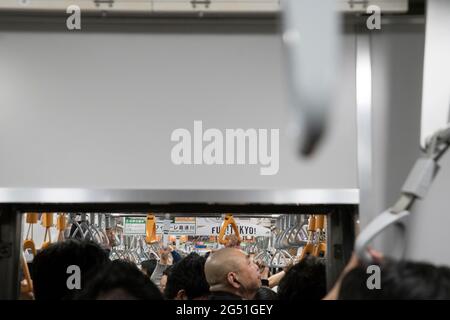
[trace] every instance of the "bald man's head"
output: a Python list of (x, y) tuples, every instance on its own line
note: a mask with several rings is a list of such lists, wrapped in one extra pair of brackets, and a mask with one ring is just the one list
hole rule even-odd
[(210, 255), (205, 264), (205, 272), (206, 278), (210, 286), (213, 286), (219, 284), (223, 284), (226, 280), (228, 272), (234, 272), (238, 271), (239, 267), (239, 262), (247, 257), (245, 255), (242, 251), (234, 248), (224, 248)]
[(205, 264), (205, 274), (208, 284), (209, 282), (211, 292), (220, 291), (231, 292), (245, 298), (251, 299), (261, 285), (260, 276), (257, 266), (252, 261), (247, 254), (240, 250), (235, 248), (223, 248), (210, 255)]

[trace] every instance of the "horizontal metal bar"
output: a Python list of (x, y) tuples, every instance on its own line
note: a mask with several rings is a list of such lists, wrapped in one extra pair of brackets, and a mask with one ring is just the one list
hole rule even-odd
[(316, 204), (359, 204), (359, 191), (355, 189), (298, 189), (276, 190), (206, 190), (176, 190), (172, 189), (166, 190), (118, 189), (88, 189), (66, 188), (0, 188), (0, 204), (23, 203), (53, 203), (78, 204), (101, 203), (109, 204), (114, 203), (149, 203), (154, 204), (181, 203), (204, 204), (260, 204), (293, 205)]
[[(246, 0), (236, 1), (238, 0), (226, 1), (216, 0), (212, 1), (208, 0), (180, 0), (176, 1), (160, 0), (131, 1), (109, 0), (46, 0), (34, 1), (23, 0), (20, 2), (16, 0), (2, 0), (0, 4), (0, 10), (14, 10), (22, 12), (39, 11), (45, 10), (50, 11), (57, 11), (65, 13), (67, 8), (72, 5), (76, 5), (84, 12), (119, 12), (123, 14), (130, 14), (141, 13), (149, 15), (162, 12), (189, 13), (208, 12), (231, 13), (252, 13), (265, 12), (276, 13), (281, 10), (281, 3), (277, 0), (250, 1)], [(335, 0), (335, 6), (336, 10), (341, 12), (364, 13), (370, 5), (375, 5), (380, 7), (383, 12), (403, 13), (409, 11), (408, 0)]]

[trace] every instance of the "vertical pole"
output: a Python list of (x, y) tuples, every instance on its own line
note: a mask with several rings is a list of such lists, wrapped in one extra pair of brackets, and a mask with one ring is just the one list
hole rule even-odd
[(357, 208), (354, 206), (346, 206), (342, 208), (337, 208), (330, 213), (327, 217), (327, 267), (327, 286), (328, 290), (332, 288), (340, 274), (349, 260), (352, 254), (355, 237), (355, 218), (357, 214)]
[(19, 277), (20, 262), (21, 238), (21, 219), (22, 215), (15, 211), (9, 206), (1, 206), (0, 209), (0, 300), (11, 299), (17, 299), (19, 295), (20, 282)]
[(372, 174), (373, 169), (372, 152), (373, 147), (372, 138), (372, 73), (370, 45), (370, 35), (366, 32), (360, 31), (356, 33), (356, 95), (357, 117), (357, 135), (358, 179), (360, 190), (360, 210), (365, 213), (362, 219), (363, 224), (371, 220), (376, 213), (374, 210), (373, 179)]

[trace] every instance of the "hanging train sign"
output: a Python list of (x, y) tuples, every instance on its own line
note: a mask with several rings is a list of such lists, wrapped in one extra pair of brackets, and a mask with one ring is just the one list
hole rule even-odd
[[(218, 236), (223, 222), (223, 218), (175, 218), (170, 224), (169, 235)], [(239, 218), (235, 218), (239, 232), (241, 236), (261, 236), (270, 237), (271, 233), (268, 228), (255, 224), (245, 220), (239, 220)], [(145, 235), (145, 217), (125, 217), (123, 222), (124, 224), (124, 235)], [(163, 219), (157, 220), (156, 229), (156, 234), (163, 234), (164, 221)], [(230, 224), (226, 230), (226, 234), (232, 234), (232, 228)]]

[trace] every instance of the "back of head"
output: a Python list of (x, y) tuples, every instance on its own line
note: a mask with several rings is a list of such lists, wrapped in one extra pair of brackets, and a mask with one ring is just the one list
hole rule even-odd
[(193, 299), (205, 297), (209, 294), (209, 285), (206, 279), (204, 269), (206, 259), (195, 253), (192, 253), (187, 256), (172, 266), (167, 282), (165, 290), (165, 296), (169, 299)]
[(223, 248), (211, 254), (206, 261), (205, 266), (205, 273), (206, 279), (209, 285), (213, 286), (221, 284), (226, 285), (227, 279), (227, 274), (232, 271), (236, 271), (239, 267), (237, 253), (240, 250), (233, 248)]
[(379, 290), (369, 290), (367, 286), (367, 282), (369, 275), (367, 272), (365, 267), (358, 266), (347, 273), (342, 280), (339, 291), (338, 300), (378, 300), (380, 292)]
[(447, 267), (437, 267), (427, 263), (423, 263), (402, 261), (399, 262), (389, 261), (381, 266), (379, 282), (380, 286), (379, 289), (369, 289), (367, 283), (369, 278), (374, 273), (368, 272), (366, 267), (359, 267), (352, 270), (343, 278), (339, 295), (339, 299), (344, 300), (411, 300), (450, 299), (450, 269)]
[(292, 267), (289, 270), (280, 282), (278, 289), (278, 295), (281, 300), (293, 301), (298, 300), (321, 300), (326, 294), (326, 275), (325, 264), (323, 260), (312, 256), (309, 256), (304, 259)]
[(65, 241), (52, 244), (47, 248), (38, 253), (33, 261), (33, 269), (32, 276), (34, 288), (34, 293), (36, 300), (52, 300), (71, 299), (78, 290), (76, 289), (70, 290), (67, 285), (68, 277), (72, 275), (68, 271), (68, 266), (78, 266), (80, 271), (81, 289), (83, 289), (89, 279), (109, 261), (107, 253), (100, 246), (93, 242), (70, 239)]
[(264, 286), (263, 286), (259, 288), (254, 299), (255, 300), (278, 300), (278, 294), (274, 291), (268, 287)]
[(158, 288), (151, 281), (148, 277), (143, 274), (133, 263), (122, 260), (116, 260), (109, 263), (89, 284), (78, 298), (82, 300), (162, 300), (162, 296)]

